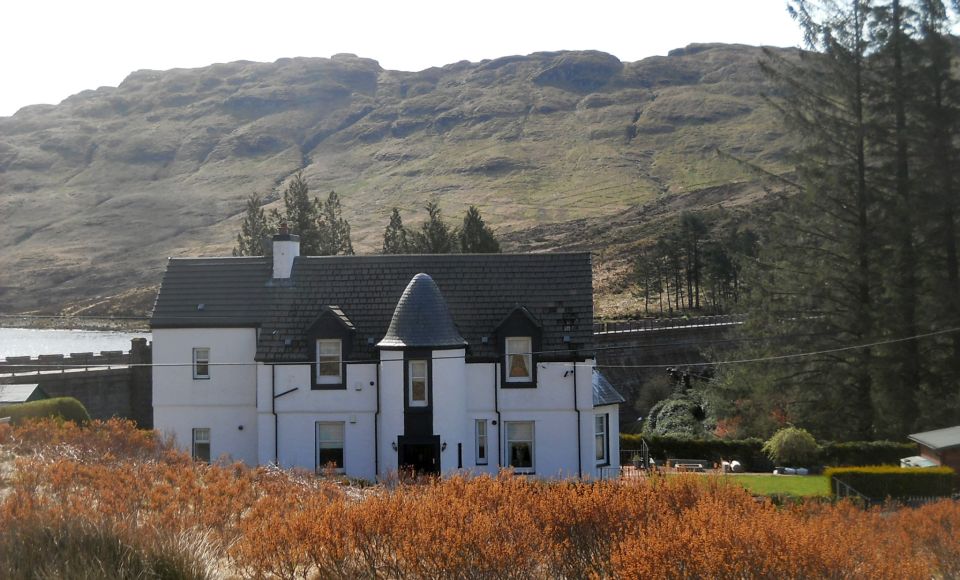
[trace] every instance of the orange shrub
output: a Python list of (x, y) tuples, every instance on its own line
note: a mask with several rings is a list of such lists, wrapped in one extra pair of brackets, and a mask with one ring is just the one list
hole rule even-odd
[[(200, 538), (215, 562), (207, 567), (225, 567), (227, 575), (286, 578), (533, 578), (742, 577), (907, 578), (960, 577), (960, 506), (948, 501), (919, 508), (864, 511), (852, 505), (809, 503), (780, 508), (716, 477), (686, 476), (655, 477), (643, 482), (541, 482), (505, 472), (498, 476), (458, 476), (443, 480), (397, 480), (388, 487), (356, 488), (300, 471), (197, 464), (148, 433), (138, 432), (125, 422), (95, 422), (87, 428), (38, 423), (0, 430), (0, 444), (21, 454), (10, 477), (0, 482), (5, 494), (0, 504), (0, 522), (35, 522), (50, 529), (100, 529), (143, 550), (170, 545), (171, 538)], [(17, 526), (0, 526), (0, 554), (16, 554), (24, 537)]]

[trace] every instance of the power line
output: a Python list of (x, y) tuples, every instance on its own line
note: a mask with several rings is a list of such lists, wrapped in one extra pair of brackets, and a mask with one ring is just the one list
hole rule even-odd
[[(792, 338), (818, 336), (823, 333), (795, 333), (790, 335), (738, 337), (695, 341), (699, 345), (776, 340)], [(616, 345), (596, 347), (584, 350), (591, 353), (616, 350), (636, 349), (646, 351), (654, 351), (689, 345), (689, 340), (678, 342), (660, 343), (649, 345)], [(99, 367), (106, 366), (106, 363), (92, 364), (60, 364), (56, 363), (36, 364), (8, 364), (0, 363), (0, 368), (44, 368), (59, 369)], [(569, 349), (555, 349), (515, 354), (530, 355), (547, 355), (568, 354), (576, 351)], [(189, 366), (194, 363), (175, 363), (150, 365), (146, 363), (131, 364), (118, 362), (113, 366)], [(296, 365), (315, 364), (310, 361), (295, 361), (291, 362), (271, 363), (266, 364)], [(450, 358), (469, 358), (469, 355), (451, 355), (431, 358), (434, 360), (442, 360)], [(226, 366), (233, 365), (255, 365), (259, 362), (243, 363), (210, 363), (211, 366), (220, 365)], [(357, 364), (378, 362), (370, 359), (358, 359), (344, 362)], [(690, 327), (670, 327), (663, 330), (674, 330), (678, 328), (692, 328)]]
[[(753, 358), (706, 362), (680, 362), (649, 365), (620, 365), (598, 364), (584, 365), (573, 362), (572, 366), (596, 368), (658, 368), (715, 366), (787, 360), (861, 349), (916, 340), (960, 331), (960, 326), (911, 336), (821, 350)], [(42, 368), (59, 369), (101, 367), (113, 366), (123, 367), (191, 367), (196, 363), (192, 361), (171, 363), (116, 363), (111, 365), (106, 363), (94, 364), (1, 364), (0, 368), (25, 368), (38, 369)], [(242, 366), (299, 366), (316, 364), (316, 361), (285, 361), (264, 363), (259, 361), (247, 362), (211, 362), (206, 363), (210, 367), (219, 366), (227, 367)], [(576, 350), (549, 350), (510, 354), (525, 355), (539, 355), (565, 353), (576, 353)], [(395, 359), (384, 361), (373, 359), (342, 361), (347, 364), (372, 364), (384, 362), (401, 362), (405, 359)], [(470, 355), (431, 356), (431, 360), (465, 359)], [(623, 348), (645, 348), (631, 345), (620, 347), (609, 347), (609, 350)], [(590, 349), (591, 352), (600, 349)], [(757, 340), (764, 339), (758, 336)]]
[(656, 368), (681, 367), (697, 367), (755, 363), (760, 362), (769, 362), (823, 355), (854, 350), (910, 341), (940, 335), (952, 333), (960, 331), (960, 326), (955, 328), (947, 329), (900, 338), (836, 348), (781, 355), (774, 355), (763, 357), (722, 361), (687, 363), (680, 363), (649, 365), (594, 365), (598, 368)]

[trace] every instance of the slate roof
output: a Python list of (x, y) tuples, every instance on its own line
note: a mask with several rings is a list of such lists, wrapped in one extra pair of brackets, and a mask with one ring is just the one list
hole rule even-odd
[(152, 327), (246, 327), (259, 325), (269, 312), (272, 300), (276, 299), (272, 279), (272, 262), (270, 258), (258, 257), (239, 257), (235, 258), (170, 258), (155, 304), (151, 320)]
[(383, 348), (440, 348), (444, 347), (463, 348), (467, 343), (456, 328), (446, 303), (437, 285), (427, 273), (417, 273), (406, 287), (398, 302), (386, 334), (377, 346)]
[(593, 369), (592, 385), (593, 387), (593, 407), (607, 405), (624, 403), (625, 399), (612, 385), (599, 370)]
[(913, 434), (907, 436), (912, 440), (924, 446), (934, 450), (940, 450), (955, 447), (960, 447), (960, 425), (952, 427)]
[(552, 253), (544, 254), (497, 254), (297, 257), (289, 280), (273, 280), (270, 258), (208, 258), (170, 259), (160, 288), (151, 321), (152, 328), (201, 327), (260, 327), (257, 360), (268, 362), (310, 361), (312, 350), (305, 332), (325, 309), (335, 305), (355, 327), (350, 360), (375, 358), (377, 343), (386, 336), (393, 314), (408, 283), (418, 273), (429, 274), (442, 294), (458, 332), (468, 343), (468, 357), (492, 358), (498, 355), (494, 332), (499, 322), (518, 306), (523, 306), (543, 325), (541, 360), (570, 359), (569, 353), (576, 348), (581, 356), (593, 354), (592, 320), (593, 316), (591, 262), (589, 253)]

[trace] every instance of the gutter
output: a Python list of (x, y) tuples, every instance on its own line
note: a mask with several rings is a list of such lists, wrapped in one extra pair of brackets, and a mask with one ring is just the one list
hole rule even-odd
[(380, 388), (379, 388), (381, 369), (380, 371), (381, 365), (380, 361), (377, 361), (376, 366), (376, 383), (375, 387), (376, 395), (376, 408), (374, 420), (374, 434), (375, 444), (374, 448), (375, 460), (375, 478), (379, 476), (379, 417), (381, 410)]
[(499, 379), (500, 374), (499, 363), (493, 363), (494, 377), (493, 385), (494, 389), (495, 409), (497, 417), (497, 445), (498, 449), (497, 464), (498, 470), (503, 467), (502, 461), (501, 460), (503, 455), (501, 431), (502, 425), (501, 415), (499, 407), (498, 397)]
[(577, 434), (578, 468), (579, 478), (583, 480), (582, 445), (581, 412), (578, 403), (578, 393), (576, 353), (573, 360), (573, 381), (574, 407), (577, 417), (577, 426), (576, 430)]
[(276, 396), (275, 384), (276, 378), (275, 369), (275, 365), (271, 363), (271, 410), (274, 420), (274, 440), (275, 444), (274, 455), (274, 465), (279, 466), (278, 455), (278, 417), (275, 404)]
[(276, 374), (275, 375), (276, 364), (271, 364), (271, 386), (272, 394), (271, 409), (274, 419), (274, 428), (275, 442), (274, 456), (275, 454), (274, 464), (279, 467), (279, 440), (278, 436), (279, 430), (278, 416), (276, 410), (275, 401), (279, 398), (298, 390), (299, 390), (299, 387), (294, 387), (280, 394), (276, 394), (275, 388)]

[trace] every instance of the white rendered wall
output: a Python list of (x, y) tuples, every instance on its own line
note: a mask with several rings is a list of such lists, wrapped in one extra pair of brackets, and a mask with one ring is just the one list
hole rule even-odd
[(467, 410), (471, 412), (482, 412), (493, 411), (495, 406), (494, 388), (500, 382), (497, 375), (499, 371), (498, 366), (492, 363), (473, 363), (466, 365), (467, 389)]
[[(253, 464), (274, 462), (277, 446), (281, 466), (315, 469), (316, 421), (343, 421), (345, 426), (345, 470), (348, 475), (370, 479), (376, 477), (374, 418), (377, 407), (377, 364), (346, 364), (346, 390), (311, 390), (311, 365), (253, 365), (256, 348), (256, 331), (251, 329), (155, 329), (153, 335), (153, 387), (155, 427), (174, 436), (180, 448), (190, 451), (193, 428), (210, 428), (212, 459), (223, 456)], [(499, 383), (500, 363), (464, 364), (463, 350), (435, 351), (431, 369), (433, 381), (434, 431), (448, 447), (440, 454), (443, 473), (449, 473), (457, 467), (457, 443), (462, 444), (463, 470), (495, 473), (507, 462), (504, 453), (505, 429), (496, 412), (494, 385)], [(574, 408), (573, 363), (539, 363), (537, 388), (496, 388), (501, 421), (535, 421), (535, 470), (539, 477), (575, 477), (579, 470), (577, 447), (578, 418)], [(379, 475), (397, 470), (397, 454), (392, 445), (403, 432), (403, 352), (382, 350), (380, 364)], [(585, 476), (598, 475), (594, 453), (594, 411), (592, 407), (592, 359), (576, 365), (577, 406), (579, 410), (580, 458)], [(476, 466), (475, 419), (488, 420), (488, 465)], [(609, 413), (611, 466), (619, 461), (619, 427), (617, 405), (596, 410)], [(210, 348), (210, 379), (193, 380), (193, 347)], [(279, 431), (279, 445), (275, 446), (274, 431)], [(274, 395), (295, 390), (274, 400)], [(280, 417), (275, 427), (273, 411)], [(244, 363), (224, 366), (218, 363)]]
[[(256, 349), (256, 330), (251, 328), (241, 329), (153, 329), (153, 391), (154, 425), (158, 431), (173, 435), (179, 447), (189, 452), (192, 444), (192, 428), (210, 428), (212, 459), (224, 456), (254, 465), (258, 461), (256, 406), (256, 389), (257, 371), (253, 361)], [(195, 347), (210, 349), (209, 379), (193, 379), (193, 351)]]
[[(570, 362), (538, 363), (537, 368), (538, 379), (536, 388), (514, 388), (498, 386), (496, 401), (499, 407), (501, 424), (494, 425), (497, 416), (494, 404), (492, 381), (499, 382), (500, 364), (468, 364), (468, 401), (469, 455), (464, 453), (464, 467), (493, 474), (508, 463), (506, 452), (506, 432), (503, 421), (535, 421), (534, 467), (537, 477), (577, 477), (581, 472), (588, 477), (595, 473), (592, 373), (594, 359), (586, 359), (575, 364)], [(473, 432), (473, 421), (478, 418), (488, 418), (489, 461), (487, 466), (475, 466), (475, 436)], [(611, 418), (611, 450), (614, 445), (613, 429), (617, 425)]]
[[(503, 423), (514, 421), (534, 421), (534, 469), (536, 477), (549, 478), (570, 478), (577, 477), (579, 473), (577, 450), (577, 413), (569, 411), (500, 411)], [(500, 458), (503, 466), (508, 466), (509, 459), (506, 455), (506, 429), (504, 424), (500, 434), (502, 452)]]
[[(345, 389), (312, 389), (311, 365), (289, 364), (261, 365), (258, 374), (258, 405), (260, 431), (259, 452), (260, 463), (270, 463), (277, 459), (282, 467), (294, 467), (312, 470), (316, 469), (316, 421), (344, 422), (344, 470), (347, 475), (367, 479), (375, 478), (374, 441), (374, 413), (376, 409), (376, 364), (346, 364)], [(274, 433), (278, 434), (279, 445), (274, 445)], [(274, 411), (277, 417), (275, 426)]]
[[(498, 379), (499, 366), (492, 363), (473, 363), (466, 365), (466, 395), (467, 405), (463, 462), (464, 470), (479, 473), (497, 474), (500, 469), (500, 450), (497, 419), (495, 411), (495, 391)], [(476, 435), (475, 424), (478, 419), (485, 419), (487, 427), (487, 462), (483, 465), (476, 465)]]
[[(573, 378), (573, 363), (537, 363), (537, 388), (518, 388), (501, 386), (498, 397), (501, 410), (508, 409), (514, 410), (561, 411), (574, 409)], [(578, 375), (578, 392), (583, 385), (583, 391), (589, 395), (586, 400), (588, 405), (592, 403), (592, 388), (590, 382), (582, 383), (582, 376)], [(584, 399), (581, 393), (581, 406)]]
[[(597, 416), (606, 414), (608, 417), (608, 431), (609, 443), (608, 452), (609, 456), (608, 463), (609, 467), (615, 468), (620, 466), (619, 418), (619, 405), (607, 405), (594, 408), (591, 420)], [(594, 440), (591, 436), (591, 446), (590, 465), (593, 466), (593, 477), (597, 478), (601, 478), (600, 467), (596, 463), (595, 455)]]
[(592, 384), (594, 360), (578, 361), (575, 367), (577, 382), (577, 407), (580, 411), (580, 449), (582, 465), (582, 476), (587, 477), (593, 476), (597, 473), (595, 457), (595, 430), (593, 404), (593, 391)]
[(210, 432), (210, 457), (212, 461), (222, 460), (227, 462), (240, 461), (252, 466), (258, 463), (257, 433), (258, 429), (257, 417), (253, 406), (242, 407), (234, 406), (219, 407), (213, 406), (165, 406), (161, 408), (155, 408), (155, 421), (162, 421), (162, 425), (158, 423), (154, 427), (164, 434), (172, 434), (178, 447), (190, 454), (192, 447), (192, 429), (197, 428), (208, 428)]
[(384, 476), (398, 469), (398, 457), (397, 452), (393, 447), (404, 430), (403, 416), (404, 402), (403, 396), (404, 376), (403, 352), (383, 350), (380, 354), (381, 359), (380, 382), (380, 430), (379, 475)]
[(441, 451), (441, 472), (446, 475), (456, 472), (458, 468), (458, 444), (463, 446), (464, 468), (467, 464), (467, 447), (471, 445), (472, 437), (467, 438), (467, 379), (464, 348), (454, 350), (438, 350), (432, 352), (433, 404), (433, 433), (440, 437), (441, 444), (446, 443), (446, 449)]
[[(256, 350), (256, 330), (251, 328), (241, 329), (153, 329), (153, 407), (169, 405), (202, 406), (207, 405), (220, 406), (229, 405), (252, 406), (256, 405), (256, 365), (254, 361)], [(210, 365), (208, 379), (193, 379), (193, 348), (209, 348)]]
[[(276, 365), (275, 370), (276, 382), (272, 389), (274, 393), (281, 396), (275, 400), (275, 407), (278, 414), (290, 412), (341, 412), (345, 413), (364, 412), (373, 412), (376, 408), (376, 364), (358, 364), (346, 364), (345, 389), (312, 389), (311, 373), (312, 365)], [(270, 392), (270, 382), (265, 385), (266, 393)]]
[(279, 464), (285, 468), (301, 468), (311, 471), (316, 470), (316, 422), (321, 421), (340, 422), (344, 423), (344, 473), (352, 477), (374, 480), (374, 416), (372, 412), (345, 414), (341, 412), (328, 413), (306, 412), (287, 412), (278, 415), (279, 427)]

